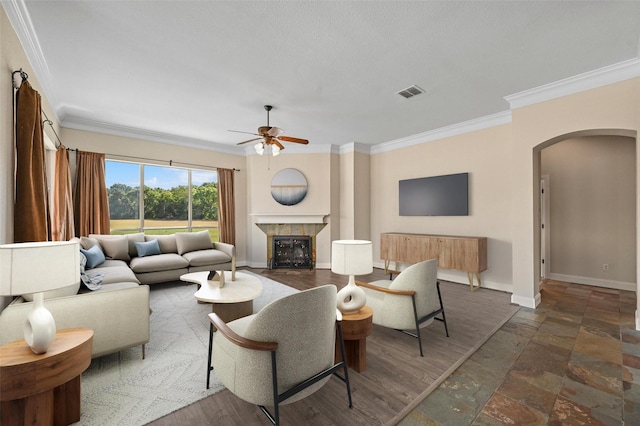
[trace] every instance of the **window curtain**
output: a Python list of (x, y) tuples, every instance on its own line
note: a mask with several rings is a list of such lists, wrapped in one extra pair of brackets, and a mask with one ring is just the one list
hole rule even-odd
[(231, 169), (223, 169), (217, 168), (218, 178), (219, 200), (219, 241), (235, 245), (235, 207), (234, 184), (234, 171)]
[(44, 141), (41, 117), (41, 98), (39, 93), (33, 89), (28, 81), (24, 80), (16, 93), (15, 142), (15, 194), (14, 217), (14, 242), (29, 242), (48, 241), (50, 236), (48, 196), (45, 167)]
[(74, 189), (74, 216), (76, 236), (87, 236), (91, 233), (100, 234), (110, 234), (110, 224), (108, 200), (105, 178), (105, 154), (77, 151), (76, 175)]
[(74, 235), (74, 224), (71, 177), (68, 151), (64, 145), (60, 145), (56, 152), (54, 185), (53, 190), (52, 227), (52, 240), (57, 241), (66, 241), (71, 239)]

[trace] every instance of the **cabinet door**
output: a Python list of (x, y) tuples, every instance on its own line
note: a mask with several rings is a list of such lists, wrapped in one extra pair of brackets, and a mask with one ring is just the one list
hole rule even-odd
[(438, 264), (439, 267), (445, 269), (454, 269), (456, 253), (455, 248), (454, 240), (447, 238), (438, 238), (438, 245), (439, 249)]
[(454, 265), (454, 269), (470, 272), (478, 272), (478, 253), (477, 240), (473, 239), (459, 239), (454, 242), (454, 249), (456, 258)]
[(405, 242), (405, 234), (396, 234), (388, 233), (386, 234), (381, 234), (381, 259), (385, 260), (402, 261), (402, 256), (406, 253)]
[(417, 263), (424, 260), (426, 254), (424, 242), (424, 237), (420, 235), (407, 235), (405, 239), (405, 255), (403, 261), (412, 264)]

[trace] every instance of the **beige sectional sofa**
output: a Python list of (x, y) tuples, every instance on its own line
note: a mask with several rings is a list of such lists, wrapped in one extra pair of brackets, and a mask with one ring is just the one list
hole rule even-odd
[[(99, 264), (85, 269), (90, 281), (101, 282), (100, 289), (92, 291), (79, 281), (67, 288), (45, 293), (45, 305), (53, 315), (58, 329), (74, 327), (85, 327), (94, 330), (92, 357), (97, 357), (142, 344), (144, 357), (144, 346), (150, 339), (149, 316), (149, 284), (177, 280), (184, 273), (208, 270), (231, 270), (235, 275), (235, 246), (222, 243), (212, 243), (207, 231), (192, 233), (180, 233), (163, 236), (136, 234), (125, 236), (103, 235), (91, 235), (77, 240), (83, 252), (100, 252), (105, 258)], [(23, 338), (23, 323), (32, 306), (28, 296), (15, 298), (0, 314), (0, 345)], [(160, 250), (148, 250), (149, 246), (156, 247)], [(144, 252), (139, 255), (138, 246)]]
[[(235, 246), (229, 244), (216, 242), (212, 243), (208, 231), (189, 233), (185, 232), (168, 235), (147, 235), (140, 233), (123, 236), (90, 234), (88, 238), (82, 238), (81, 245), (86, 249), (98, 243), (107, 259), (126, 261), (141, 284), (151, 284), (176, 280), (186, 273), (213, 270), (230, 270), (234, 275), (236, 267)], [(157, 240), (158, 246), (158, 251), (140, 257), (137, 247)]]

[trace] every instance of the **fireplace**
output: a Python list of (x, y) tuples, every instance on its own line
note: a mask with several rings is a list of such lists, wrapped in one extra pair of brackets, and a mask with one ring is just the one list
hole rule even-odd
[[(314, 269), (316, 262), (316, 235), (328, 224), (323, 220), (329, 215), (325, 214), (252, 214), (256, 226), (267, 235), (267, 268), (303, 268)], [(289, 252), (284, 259), (276, 259), (276, 254), (280, 249), (284, 254), (285, 250)]]
[(310, 236), (273, 236), (273, 255), (271, 268), (275, 269), (280, 268), (304, 268), (313, 269), (311, 242)]

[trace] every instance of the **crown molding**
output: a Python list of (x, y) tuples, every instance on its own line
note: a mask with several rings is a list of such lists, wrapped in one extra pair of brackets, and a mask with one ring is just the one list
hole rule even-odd
[(505, 111), (494, 114), (474, 119), (437, 129), (383, 143), (373, 146), (370, 151), (372, 155), (395, 150), (445, 138), (459, 135), (479, 130), (511, 123), (511, 111)]
[(96, 121), (72, 116), (67, 116), (59, 123), (64, 128), (87, 131), (129, 138), (146, 140), (156, 142), (193, 148), (201, 149), (235, 155), (244, 155), (244, 149), (236, 146), (231, 146), (204, 140), (192, 138), (160, 132)]
[[(24, 0), (2, 0), (2, 5), (16, 33), (26, 55), (30, 65), (34, 72), (40, 85), (48, 100), (50, 105), (59, 105), (57, 92), (53, 83), (53, 79), (43, 53), (29, 14), (26, 8)], [(54, 108), (54, 113), (59, 122), (58, 114)]]
[(371, 146), (365, 144), (354, 142), (349, 143), (337, 146), (338, 150), (337, 153), (341, 155), (353, 152), (356, 152), (369, 155), (371, 151)]
[(620, 82), (631, 78), (640, 77), (640, 58), (634, 58), (581, 74), (534, 88), (503, 97), (510, 105), (511, 110), (573, 94)]

